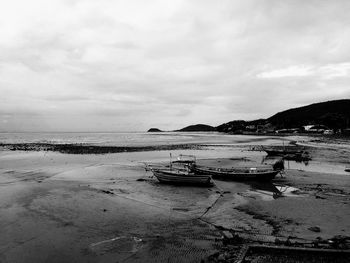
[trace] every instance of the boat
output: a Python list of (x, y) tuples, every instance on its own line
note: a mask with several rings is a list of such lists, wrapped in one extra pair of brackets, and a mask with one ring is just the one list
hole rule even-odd
[(350, 172), (350, 167), (345, 167), (344, 171), (349, 172)]
[(263, 147), (262, 149), (270, 156), (278, 156), (295, 155), (300, 155), (306, 154), (305, 150), (303, 147), (291, 146), (270, 146), (268, 147)]
[(186, 171), (175, 169), (170, 169), (152, 169), (152, 171), (154, 175), (161, 183), (176, 184), (180, 184), (201, 185), (210, 185), (211, 183), (211, 176), (209, 175), (202, 175), (196, 174), (190, 171)]
[(282, 171), (280, 169), (276, 170), (271, 167), (246, 167), (224, 168), (209, 167), (203, 166), (194, 165), (190, 168), (195, 174), (202, 175), (210, 175), (214, 178), (229, 180), (234, 180), (241, 181), (246, 180), (269, 181), (275, 178), (276, 175)]

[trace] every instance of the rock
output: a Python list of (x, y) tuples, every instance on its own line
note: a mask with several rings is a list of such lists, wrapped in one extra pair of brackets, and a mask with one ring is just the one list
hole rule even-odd
[(232, 239), (233, 237), (232, 233), (228, 231), (223, 231), (223, 234), (225, 238)]
[(146, 181), (146, 179), (142, 178), (140, 178), (135, 181)]
[(315, 226), (307, 228), (311, 231), (316, 232), (321, 232), (321, 229), (319, 227)]
[(112, 195), (115, 194), (111, 191), (107, 190), (101, 190), (101, 192)]

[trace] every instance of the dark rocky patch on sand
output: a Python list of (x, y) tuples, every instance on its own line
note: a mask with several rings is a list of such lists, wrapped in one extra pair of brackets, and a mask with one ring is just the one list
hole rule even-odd
[(50, 151), (63, 153), (70, 154), (105, 154), (110, 153), (133, 152), (156, 151), (166, 151), (181, 150), (200, 149), (202, 146), (195, 144), (171, 144), (167, 145), (147, 146), (103, 146), (80, 144), (61, 144), (39, 143), (20, 143), (10, 144), (0, 143), (0, 147), (4, 148), (5, 150), (18, 151)]

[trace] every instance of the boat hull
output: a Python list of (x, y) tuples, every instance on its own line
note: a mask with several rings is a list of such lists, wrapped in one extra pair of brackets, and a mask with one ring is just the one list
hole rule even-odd
[(263, 147), (263, 149), (268, 155), (269, 156), (277, 156), (294, 155), (303, 155), (301, 154), (305, 153), (305, 149), (300, 147), (294, 146), (275, 146), (273, 147)]
[(211, 177), (208, 175), (200, 175), (175, 171), (161, 170), (153, 170), (153, 173), (156, 178), (162, 183), (173, 184), (178, 184), (199, 185), (210, 185), (211, 183)]
[(200, 167), (196, 166), (192, 168), (194, 173), (199, 174), (207, 175), (211, 175), (214, 179), (215, 178), (227, 180), (243, 181), (245, 180), (266, 181), (270, 181), (275, 178), (275, 176), (281, 171), (277, 170), (260, 170), (248, 169), (232, 171), (222, 169), (218, 169), (205, 167)]
[(300, 151), (292, 151), (276, 150), (271, 150), (265, 149), (264, 151), (268, 154), (266, 155), (273, 156), (277, 156), (294, 155), (300, 155), (304, 152)]

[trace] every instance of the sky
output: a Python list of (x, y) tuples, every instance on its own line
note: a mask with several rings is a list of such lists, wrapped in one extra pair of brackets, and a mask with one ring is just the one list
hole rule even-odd
[(346, 0), (247, 0), (243, 1), (227, 0), (127, 0), (123, 1), (113, 0), (0, 0), (0, 132), (51, 131), (85, 131), (89, 132), (136, 131), (145, 131), (152, 127), (168, 130), (178, 129), (192, 124), (203, 123), (215, 126), (237, 119), (250, 120), (269, 117), (280, 111), (321, 101), (350, 98), (350, 1)]

